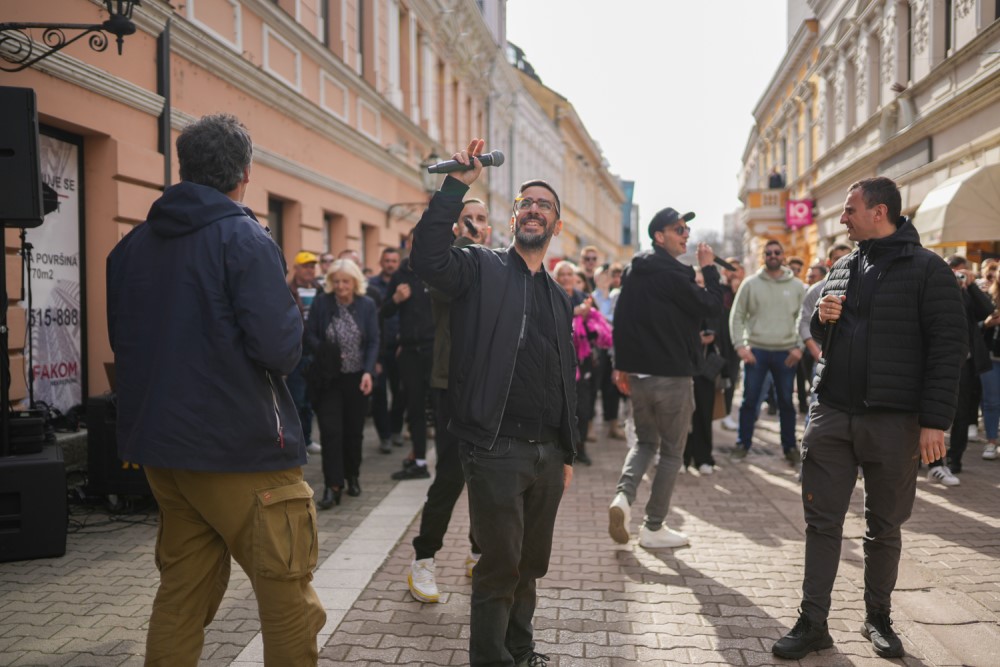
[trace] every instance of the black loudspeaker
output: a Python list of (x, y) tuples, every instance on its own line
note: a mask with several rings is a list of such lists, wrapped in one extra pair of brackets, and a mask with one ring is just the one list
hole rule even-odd
[(39, 135), (35, 93), (29, 88), (0, 87), (0, 185), (0, 219), (5, 227), (31, 228), (41, 225), (44, 217), (39, 142)]
[(57, 445), (47, 445), (38, 454), (0, 457), (0, 562), (61, 556), (65, 554), (68, 522), (66, 477), (61, 448)]
[(88, 454), (88, 477), (87, 492), (92, 495), (109, 495), (152, 496), (144, 471), (138, 465), (121, 461), (118, 457), (116, 431), (117, 422), (116, 413), (116, 400), (113, 394), (88, 398), (87, 404)]

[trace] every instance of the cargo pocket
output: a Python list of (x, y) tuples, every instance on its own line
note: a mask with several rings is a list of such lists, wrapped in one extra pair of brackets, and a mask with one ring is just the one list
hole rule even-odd
[(254, 536), (255, 564), (256, 574), (270, 579), (281, 580), (291, 580), (305, 577), (316, 567), (318, 556), (316, 517), (312, 489), (306, 482), (302, 481), (290, 485), (255, 491), (257, 499), (257, 517)]

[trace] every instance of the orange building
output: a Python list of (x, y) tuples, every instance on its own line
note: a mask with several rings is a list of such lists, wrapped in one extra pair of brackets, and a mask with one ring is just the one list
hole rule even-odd
[[(105, 258), (118, 240), (143, 218), (164, 187), (179, 180), (173, 142), (180, 130), (199, 116), (219, 112), (236, 113), (252, 132), (255, 156), (245, 203), (269, 226), (289, 262), (297, 251), (359, 250), (366, 265), (375, 268), (381, 248), (401, 245), (428, 197), (421, 164), (432, 153), (448, 155), (470, 137), (487, 135), (488, 70), (494, 59), (503, 62), (502, 36), (483, 19), (484, 3), (414, 0), (143, 0), (133, 16), (138, 32), (125, 38), (123, 54), (91, 51), (85, 38), (19, 72), (0, 71), (0, 85), (34, 89), (42, 133), (43, 175), (60, 194), (61, 209), (26, 237), (35, 247), (32, 281), (35, 292), (35, 396), (65, 409), (109, 388), (102, 364), (112, 360), (105, 319)], [(102, 4), (91, 0), (4, 3), (4, 22), (102, 23), (107, 17)], [(13, 379), (11, 400), (24, 399), (25, 302), (15, 304), (23, 276), (15, 230), (6, 231)], [(0, 41), (2, 56), (11, 61), (17, 40)], [(488, 198), (488, 173), (472, 194)], [(33, 30), (30, 38), (41, 41), (41, 31)]]

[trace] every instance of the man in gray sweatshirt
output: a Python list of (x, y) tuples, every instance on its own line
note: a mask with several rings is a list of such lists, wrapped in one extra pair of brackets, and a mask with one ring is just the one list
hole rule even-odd
[(744, 459), (751, 445), (761, 391), (768, 373), (773, 377), (778, 402), (782, 449), (790, 464), (797, 465), (800, 459), (795, 438), (796, 414), (792, 400), (796, 366), (802, 357), (803, 343), (796, 326), (806, 286), (784, 265), (784, 250), (779, 242), (771, 240), (764, 245), (764, 267), (742, 283), (735, 297), (730, 316), (730, 328), (733, 344), (744, 365), (744, 393), (739, 415), (739, 443), (734, 447), (731, 458)]

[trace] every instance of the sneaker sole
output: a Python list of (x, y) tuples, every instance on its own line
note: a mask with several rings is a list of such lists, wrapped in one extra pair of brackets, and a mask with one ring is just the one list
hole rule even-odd
[(624, 511), (618, 507), (611, 507), (609, 510), (609, 526), (608, 531), (611, 538), (618, 544), (628, 544), (630, 537), (626, 524)]
[(800, 659), (811, 653), (825, 649), (832, 648), (834, 644), (832, 636), (828, 635), (826, 637), (810, 645), (806, 648), (800, 651), (787, 651), (772, 647), (772, 654), (778, 657), (788, 659)]
[[(872, 648), (879, 657), (888, 658), (900, 658), (906, 655), (902, 647), (897, 651), (879, 649), (873, 642)], [(864, 624), (861, 629), (862, 635), (871, 642), (871, 634), (866, 626)]]
[(408, 575), (408, 584), (411, 595), (418, 601), (424, 603), (438, 603), (440, 595), (428, 595), (421, 592), (413, 585), (412, 575)]

